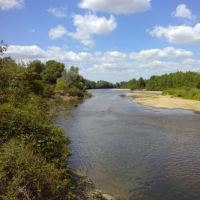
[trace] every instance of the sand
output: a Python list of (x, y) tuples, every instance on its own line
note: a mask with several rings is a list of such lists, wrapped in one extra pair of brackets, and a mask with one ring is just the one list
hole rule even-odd
[(125, 93), (127, 94), (122, 94), (119, 96), (123, 97), (127, 97), (140, 98), (145, 98), (155, 96), (155, 94), (151, 94), (145, 93), (147, 94), (135, 93)]
[(183, 109), (187, 110), (200, 111), (200, 101), (190, 100), (183, 99), (174, 97), (167, 95), (169, 96), (157, 95), (153, 95), (151, 96), (145, 96), (147, 97), (141, 96), (136, 96), (139, 97), (132, 100), (132, 101), (136, 103), (144, 105), (149, 106), (156, 108), (174, 109)]
[(129, 89), (108, 89), (111, 90), (131, 90)]

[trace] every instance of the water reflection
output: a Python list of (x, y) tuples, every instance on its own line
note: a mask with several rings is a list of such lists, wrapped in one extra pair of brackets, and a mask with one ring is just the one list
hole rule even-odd
[(130, 91), (94, 90), (95, 96), (78, 103), (80, 103), (78, 107), (74, 108), (75, 102), (63, 105), (65, 107), (70, 106), (73, 113), (72, 117), (61, 115), (57, 120), (59, 124), (71, 137), (72, 142), (71, 146), (73, 153), (69, 161), (71, 165), (82, 170), (85, 173), (93, 180), (94, 184), (104, 192), (113, 195), (122, 199), (196, 199), (200, 198), (200, 173), (200, 116), (191, 111), (157, 109), (144, 106), (130, 102), (131, 98), (120, 98), (119, 94), (128, 92)]

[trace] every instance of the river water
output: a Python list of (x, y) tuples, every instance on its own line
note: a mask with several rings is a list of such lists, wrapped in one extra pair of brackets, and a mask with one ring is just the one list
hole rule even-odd
[[(67, 163), (80, 170), (91, 178), (97, 188), (101, 189), (105, 193), (112, 195), (119, 199), (171, 199), (200, 199), (200, 115), (193, 112), (179, 109), (175, 110), (159, 109), (148, 107), (131, 102), (131, 98), (122, 98), (118, 96), (129, 91), (106, 90), (92, 90), (89, 92), (95, 92), (94, 97), (80, 101), (71, 101), (62, 105), (64, 109), (71, 109), (72, 115), (61, 114), (57, 119), (59, 126), (62, 127), (71, 138), (71, 146), (73, 153)], [(77, 108), (73, 106), (79, 104)]]

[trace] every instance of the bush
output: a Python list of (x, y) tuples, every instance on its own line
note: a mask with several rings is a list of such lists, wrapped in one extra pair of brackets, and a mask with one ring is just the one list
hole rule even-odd
[(32, 104), (28, 104), (23, 108), (16, 108), (12, 106), (14, 105), (8, 104), (3, 104), (0, 108), (0, 128), (1, 144), (7, 141), (12, 138), (23, 137), (27, 144), (30, 143), (34, 151), (39, 153), (43, 155), (47, 160), (52, 161), (54, 160), (57, 163), (60, 158), (62, 160), (67, 158), (70, 154), (70, 150), (67, 146), (70, 142), (68, 137), (65, 135), (64, 131), (59, 128), (54, 126), (50, 120), (45, 116), (44, 110), (41, 110), (36, 106)]
[(60, 82), (58, 82), (55, 87), (55, 91), (58, 92), (63, 95), (66, 95), (67, 91), (68, 93), (69, 88), (68, 84), (62, 81)]
[(84, 91), (82, 91), (79, 89), (73, 86), (74, 87), (69, 88), (69, 90), (67, 91), (69, 94), (69, 96), (73, 96), (84, 97)]
[(165, 95), (172, 95), (176, 97), (180, 97), (184, 99), (187, 99), (200, 100), (200, 90), (196, 88), (190, 89), (186, 87), (178, 89), (168, 89), (163, 91), (162, 94)]
[(67, 194), (70, 195), (69, 190), (69, 180), (67, 177), (66, 168), (62, 168), (58, 169), (52, 163), (48, 163), (45, 158), (38, 154), (33, 153), (32, 149), (27, 145), (25, 145), (22, 141), (13, 139), (3, 145), (0, 155), (0, 192), (1, 197), (6, 200), (19, 199), (53, 199), (58, 196), (61, 197), (64, 193), (67, 197)]

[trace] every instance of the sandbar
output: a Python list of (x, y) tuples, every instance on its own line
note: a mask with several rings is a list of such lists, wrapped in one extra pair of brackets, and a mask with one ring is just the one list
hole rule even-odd
[(143, 97), (138, 97), (132, 100), (133, 102), (144, 105), (149, 106), (156, 108), (173, 109), (182, 109), (187, 110), (200, 111), (200, 101), (183, 99), (175, 97), (168, 95), (165, 96), (161, 95), (151, 95), (153, 96)]
[(114, 88), (116, 89), (108, 89), (111, 90), (131, 90), (129, 89), (118, 89)]

